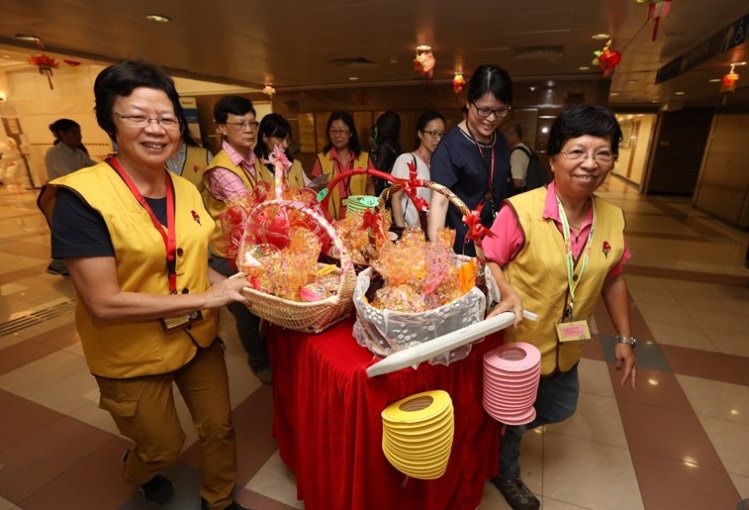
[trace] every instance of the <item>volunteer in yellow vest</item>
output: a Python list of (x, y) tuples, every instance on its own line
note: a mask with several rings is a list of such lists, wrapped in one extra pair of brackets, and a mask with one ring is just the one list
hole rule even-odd
[(265, 167), (267, 171), (274, 173), (273, 166), (269, 161), (269, 156), (278, 144), (286, 153), (287, 157), (292, 164), (287, 173), (287, 181), (290, 189), (297, 189), (305, 186), (309, 181), (306, 177), (300, 161), (293, 158), (288, 149), (292, 138), (292, 127), (285, 118), (279, 114), (272, 113), (264, 116), (259, 124), (258, 139), (254, 151), (256, 157), (255, 166), (257, 172), (262, 172), (261, 166)]
[(199, 436), (202, 478), (200, 493), (203, 510), (239, 510), (245, 508), (234, 501), (236, 458), (227, 373), (221, 342), (217, 337), (217, 308), (231, 302), (242, 302), (243, 279), (227, 279), (208, 268), (206, 255), (213, 224), (194, 185), (166, 170), (165, 162), (178, 146), (186, 126), (174, 84), (162, 69), (147, 64), (129, 61), (106, 68), (97, 76), (94, 87), (97, 122), (118, 145), (119, 153), (107, 161), (51, 181), (42, 190), (37, 202), (51, 224), (53, 254), (65, 258), (77, 295), (76, 323), (86, 361), (100, 388), (100, 407), (110, 412), (121, 433), (135, 442), (122, 459), (124, 481), (138, 488), (148, 502), (164, 505), (175, 497), (172, 482), (160, 472), (178, 462), (185, 437), (177, 416), (172, 387), (175, 383), (190, 411)]
[[(536, 510), (540, 502), (520, 479), (519, 453), (522, 433), (535, 427), (564, 420), (573, 414), (577, 403), (579, 388), (577, 369), (584, 341), (590, 342), (589, 322), (599, 301), (603, 299), (615, 329), (613, 353), (617, 368), (622, 370), (620, 385), (627, 383), (634, 389), (636, 377), (635, 341), (630, 324), (627, 288), (622, 273), (622, 265), (630, 256), (623, 234), (625, 223), (621, 209), (593, 195), (612, 169), (618, 153), (621, 130), (613, 114), (604, 107), (578, 105), (565, 110), (554, 122), (549, 133), (548, 150), (554, 181), (547, 186), (510, 198), (500, 211), (492, 227), (493, 237), (485, 237), (484, 246), (490, 269), (500, 285), (503, 300), (496, 311), (510, 310), (516, 313), (515, 329), (505, 331), (505, 340), (530, 342), (541, 350), (541, 380), (535, 404), (536, 419), (526, 426), (509, 426), (501, 439), (499, 477), (492, 480), (514, 510)], [(530, 313), (521, 321), (523, 308)]]
[[(214, 107), (214, 120), (223, 138), (222, 149), (214, 158), (205, 173), (204, 180), (206, 187), (206, 206), (216, 225), (210, 244), (211, 259), (209, 265), (221, 274), (229, 276), (237, 272), (235, 261), (228, 255), (229, 243), (228, 234), (222, 230), (221, 215), (232, 201), (248, 196), (259, 181), (266, 181), (272, 191), (275, 177), (264, 165), (255, 165), (255, 156), (252, 150), (257, 140), (258, 126), (255, 109), (249, 99), (239, 96), (225, 96), (218, 101)], [(239, 339), (248, 356), (250, 368), (263, 384), (271, 384), (271, 374), (267, 346), (260, 330), (260, 320), (241, 303), (229, 303), (228, 308), (235, 319)]]
[(172, 172), (185, 178), (194, 184), (202, 194), (205, 188), (203, 178), (206, 169), (212, 160), (213, 156), (208, 149), (199, 146), (192, 137), (188, 129), (186, 130), (183, 140), (178, 149), (175, 153), (166, 163), (167, 168)]
[[(322, 177), (324, 183), (330, 182), (337, 175), (345, 171), (357, 168), (374, 168), (367, 152), (361, 150), (355, 125), (352, 116), (346, 112), (339, 111), (331, 114), (328, 120), (326, 131), (328, 143), (318, 155), (310, 175), (314, 178)], [(374, 195), (374, 185), (372, 180), (366, 173), (342, 181), (332, 190), (328, 205), (328, 211), (333, 219), (342, 218), (345, 214), (345, 199), (350, 195)]]

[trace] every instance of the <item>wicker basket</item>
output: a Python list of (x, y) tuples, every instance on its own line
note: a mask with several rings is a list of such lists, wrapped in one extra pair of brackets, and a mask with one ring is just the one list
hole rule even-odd
[(242, 291), (249, 302), (247, 306), (252, 313), (274, 324), (296, 331), (312, 333), (318, 333), (345, 318), (352, 312), (353, 306), (352, 296), (356, 283), (356, 275), (349, 255), (335, 231), (322, 215), (310, 209), (300, 202), (281, 200), (271, 200), (255, 206), (250, 213), (251, 218), (267, 207), (276, 206), (293, 208), (314, 219), (327, 233), (341, 254), (341, 266), (334, 271), (340, 277), (336, 295), (314, 302), (298, 302), (282, 298), (247, 287)]

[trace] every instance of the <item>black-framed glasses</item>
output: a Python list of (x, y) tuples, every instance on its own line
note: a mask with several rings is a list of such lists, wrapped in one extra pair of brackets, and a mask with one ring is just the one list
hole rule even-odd
[(254, 121), (231, 121), (233, 122), (228, 121), (223, 124), (230, 125), (238, 129), (244, 129), (249, 128), (256, 131), (259, 127), (259, 122), (252, 120)]
[(607, 149), (603, 149), (593, 152), (582, 149), (572, 149), (567, 151), (560, 151), (560, 153), (564, 155), (568, 161), (574, 162), (578, 162), (588, 158), (590, 156), (598, 163), (610, 164), (617, 156), (611, 151)]
[(112, 110), (113, 114), (135, 127), (144, 127), (148, 125), (153, 121), (154, 121), (164, 129), (174, 129), (180, 127), (180, 122), (178, 118), (173, 116), (151, 117), (143, 115), (126, 115)]
[(493, 114), (497, 118), (504, 118), (509, 114), (511, 110), (510, 106), (503, 107), (496, 109), (485, 107), (480, 107), (474, 102), (470, 102), (475, 108), (479, 117), (486, 118)]
[(421, 132), (428, 134), (433, 138), (440, 139), (444, 137), (445, 136), (445, 132), (444, 131), (430, 130), (425, 130)]

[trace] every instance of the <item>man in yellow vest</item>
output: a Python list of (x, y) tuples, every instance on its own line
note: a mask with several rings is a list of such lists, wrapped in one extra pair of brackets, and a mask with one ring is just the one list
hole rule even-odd
[[(237, 272), (236, 262), (229, 256), (229, 236), (223, 230), (221, 215), (232, 201), (248, 196), (259, 181), (266, 181), (273, 187), (273, 174), (263, 165), (255, 165), (255, 156), (252, 150), (256, 142), (259, 124), (256, 119), (256, 112), (250, 100), (239, 96), (227, 96), (220, 99), (214, 107), (214, 119), (223, 138), (222, 149), (213, 159), (204, 176), (206, 207), (216, 224), (210, 245), (211, 259), (209, 266), (227, 277)], [(234, 303), (227, 306), (235, 319), (240, 342), (248, 355), (248, 361), (251, 369), (264, 384), (271, 384), (270, 366), (266, 342), (260, 331), (260, 320), (242, 304)]]

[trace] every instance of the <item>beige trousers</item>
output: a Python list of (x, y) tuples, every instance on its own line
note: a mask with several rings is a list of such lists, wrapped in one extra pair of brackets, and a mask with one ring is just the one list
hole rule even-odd
[(120, 432), (135, 442), (122, 469), (125, 482), (135, 486), (145, 483), (161, 471), (177, 463), (185, 437), (176, 412), (172, 382), (176, 384), (190, 412), (199, 437), (201, 470), (201, 497), (208, 503), (210, 510), (221, 510), (232, 503), (236, 474), (236, 458), (234, 433), (232, 425), (227, 372), (221, 343), (217, 341), (205, 349), (199, 349), (194, 359), (178, 370), (165, 374), (127, 379), (96, 378), (101, 393), (100, 407), (110, 412)]

